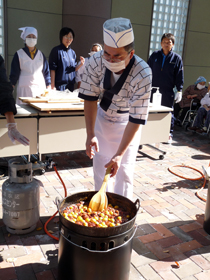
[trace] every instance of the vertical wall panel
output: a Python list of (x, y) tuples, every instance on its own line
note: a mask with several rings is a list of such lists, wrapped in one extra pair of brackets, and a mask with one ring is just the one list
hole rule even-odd
[(202, 75), (206, 78), (209, 83), (210, 80), (210, 58), (209, 54), (210, 44), (210, 26), (209, 22), (210, 0), (201, 0), (197, 1), (195, 0), (191, 0), (188, 22), (188, 26), (186, 36), (184, 54), (184, 90), (190, 85), (194, 83), (198, 77)]
[(62, 25), (62, 0), (38, 0), (34, 1), (30, 0), (7, 0), (7, 21), (8, 29), (7, 27), (8, 43), (8, 67), (7, 72), (10, 73), (10, 64), (14, 54), (16, 51), (24, 46), (24, 42), (20, 37), (21, 31), (18, 30), (19, 27), (32, 26), (38, 29), (38, 41), (37, 46), (45, 55), (48, 58), (50, 51), (59, 41), (58, 37), (58, 33)]
[(75, 39), (73, 43), (72, 42), (72, 47), (75, 51), (78, 57), (81, 55), (87, 57), (90, 50), (91, 45), (96, 42), (103, 43), (103, 31), (102, 27), (105, 20), (111, 17), (111, 0), (90, 0), (86, 1), (80, 0), (63, 0), (63, 26), (67, 26), (73, 29), (75, 33)]
[(135, 39), (135, 53), (146, 61), (148, 60), (148, 55), (150, 35), (151, 22), (152, 14), (153, 0), (128, 0), (130, 1), (124, 0), (112, 0), (112, 12), (111, 14), (112, 18), (115, 17), (123, 17), (128, 18), (130, 19), (133, 26)]

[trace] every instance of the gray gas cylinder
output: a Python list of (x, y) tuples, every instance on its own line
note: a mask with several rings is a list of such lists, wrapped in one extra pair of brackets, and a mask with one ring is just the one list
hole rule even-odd
[(2, 195), (3, 217), (3, 221), (6, 226), (7, 231), (13, 234), (24, 234), (28, 233), (32, 231), (36, 228), (37, 223), (39, 219), (40, 197), (40, 192), (39, 187), (42, 186), (42, 182), (32, 177), (32, 163), (25, 163), (23, 159), (19, 158), (16, 158), (9, 161), (9, 167), (8, 165), (9, 175), (9, 179), (4, 182), (2, 186)]

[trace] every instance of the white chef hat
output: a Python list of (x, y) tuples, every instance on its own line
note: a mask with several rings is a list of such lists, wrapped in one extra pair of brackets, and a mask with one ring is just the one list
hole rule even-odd
[(123, 18), (114, 18), (106, 21), (103, 26), (103, 35), (104, 43), (108, 46), (115, 48), (123, 47), (127, 45), (128, 45), (134, 41), (134, 35), (131, 23), (129, 19)]
[(17, 29), (22, 31), (22, 32), (20, 36), (24, 41), (28, 35), (31, 34), (35, 35), (37, 39), (38, 35), (38, 33), (36, 28), (32, 27), (25, 27)]

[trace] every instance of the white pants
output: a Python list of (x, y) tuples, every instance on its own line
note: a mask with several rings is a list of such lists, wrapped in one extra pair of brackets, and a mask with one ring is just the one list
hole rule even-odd
[[(126, 126), (128, 122), (128, 114), (115, 118), (106, 116), (104, 112), (100, 107), (98, 109), (95, 127), (95, 133), (97, 138), (99, 142), (99, 152), (95, 152), (95, 155), (93, 159), (93, 165), (95, 186), (95, 190), (99, 190), (102, 184), (104, 178), (105, 172), (105, 164), (109, 162), (118, 149), (120, 143)], [(114, 178), (110, 178), (107, 185), (107, 192), (113, 192), (126, 197), (132, 200), (133, 190), (133, 176), (136, 156), (138, 148), (140, 142), (141, 126), (134, 138), (123, 156), (120, 167), (115, 177), (115, 183)]]

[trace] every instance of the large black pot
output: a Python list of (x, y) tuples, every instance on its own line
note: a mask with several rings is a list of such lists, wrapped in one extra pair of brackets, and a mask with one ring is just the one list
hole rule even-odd
[(62, 215), (62, 213), (65, 208), (71, 204), (78, 203), (81, 201), (89, 202), (93, 196), (97, 191), (88, 191), (74, 194), (65, 198), (61, 201), (57, 200), (57, 205), (59, 213), (60, 221), (65, 227), (76, 233), (83, 235), (91, 236), (104, 237), (113, 236), (127, 231), (132, 228), (135, 222), (136, 216), (140, 206), (140, 202), (138, 198), (134, 203), (127, 198), (117, 194), (107, 192), (108, 203), (122, 207), (129, 213), (131, 219), (125, 223), (119, 226), (106, 228), (87, 227), (76, 224), (66, 219)]
[(129, 280), (130, 266), (132, 247), (132, 243), (136, 228), (135, 226), (126, 232), (115, 236), (105, 237), (89, 237), (75, 233), (67, 229), (62, 224), (61, 227), (60, 236), (59, 240), (58, 263), (58, 280)]

